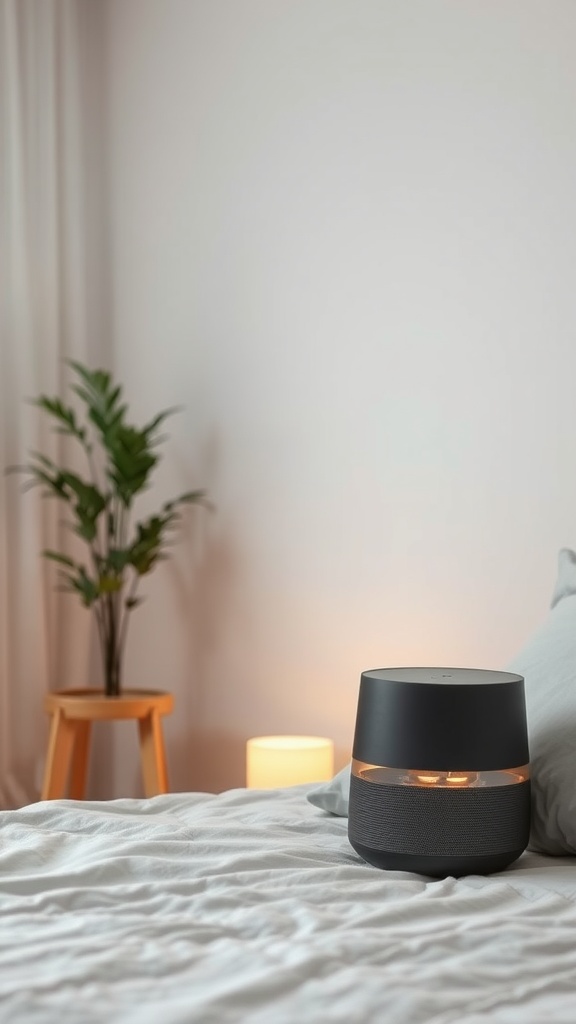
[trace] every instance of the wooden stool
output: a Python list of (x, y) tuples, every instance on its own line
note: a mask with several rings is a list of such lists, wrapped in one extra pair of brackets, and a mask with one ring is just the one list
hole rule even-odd
[(167, 768), (160, 716), (171, 712), (174, 704), (173, 695), (167, 692), (127, 690), (117, 697), (106, 696), (101, 689), (58, 690), (45, 697), (45, 709), (52, 717), (47, 758), (40, 800), (59, 799), (68, 796), (72, 799), (83, 800), (86, 783), (91, 726), (93, 721), (133, 719), (138, 720), (141, 761), (145, 795), (150, 797), (168, 792)]

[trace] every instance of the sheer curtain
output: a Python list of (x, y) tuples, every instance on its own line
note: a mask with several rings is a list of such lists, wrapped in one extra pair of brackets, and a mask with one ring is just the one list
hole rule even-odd
[(21, 477), (3, 474), (5, 466), (24, 463), (31, 448), (60, 458), (62, 441), (27, 400), (41, 393), (64, 394), (68, 379), (65, 358), (103, 362), (100, 340), (105, 334), (101, 215), (100, 208), (102, 157), (100, 123), (102, 104), (100, 72), (101, 38), (99, 19), (104, 5), (86, 0), (0, 0), (0, 605), (0, 807), (14, 807), (37, 799), (48, 731), (42, 698), (49, 688), (90, 685), (90, 617), (68, 596), (54, 592), (54, 570), (39, 555), (43, 548), (62, 544), (62, 508), (41, 499), (37, 490), (23, 495)]

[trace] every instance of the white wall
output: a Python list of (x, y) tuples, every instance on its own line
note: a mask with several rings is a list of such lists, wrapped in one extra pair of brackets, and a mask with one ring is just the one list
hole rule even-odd
[[(217, 789), (243, 783), (243, 741), (260, 732), (317, 732), (335, 737), (340, 764), (349, 754), (360, 670), (389, 664), (434, 663), (503, 667), (548, 607), (558, 547), (576, 544), (576, 373), (574, 273), (576, 262), (576, 63), (573, 58), (576, 5), (563, 0), (108, 0), (113, 336), (117, 366), (139, 417), (180, 402), (153, 502), (179, 489), (206, 484), (218, 508), (208, 523), (193, 515), (171, 563), (150, 580), (148, 603), (135, 614), (126, 683), (173, 688), (179, 708), (167, 724), (173, 787)], [(119, 759), (134, 753), (120, 742)]]

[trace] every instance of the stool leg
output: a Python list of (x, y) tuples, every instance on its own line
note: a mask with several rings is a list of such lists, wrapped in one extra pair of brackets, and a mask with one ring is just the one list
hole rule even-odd
[(168, 792), (167, 769), (161, 720), (159, 713), (153, 710), (144, 717), (138, 720), (139, 730), (141, 760), (145, 795), (150, 797)]
[(41, 800), (59, 799), (65, 797), (75, 733), (74, 722), (66, 718), (61, 710), (57, 709), (52, 716), (47, 757), (41, 796)]
[(70, 799), (82, 800), (85, 794), (89, 753), (91, 725), (91, 721), (78, 719), (74, 721), (75, 733), (70, 776)]

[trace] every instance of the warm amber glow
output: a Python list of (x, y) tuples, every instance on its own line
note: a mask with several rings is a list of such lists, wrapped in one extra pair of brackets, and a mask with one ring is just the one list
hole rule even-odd
[(438, 772), (410, 771), (407, 784), (412, 785), (417, 785), (454, 788), (464, 788), (475, 784), (478, 780), (478, 772)]
[(446, 771), (418, 769), (392, 768), (371, 764), (352, 758), (352, 773), (357, 777), (370, 782), (382, 785), (418, 786), (429, 788), (455, 789), (472, 787), (476, 788), (500, 786), (522, 783), (530, 779), (530, 771), (528, 765), (505, 769), (481, 771)]
[(288, 786), (304, 783), (326, 781), (332, 778), (334, 771), (334, 748), (333, 741), (324, 737), (288, 735), (254, 737), (248, 740), (246, 748), (246, 787), (264, 789)]
[(419, 784), (433, 786), (439, 782), (440, 778), (440, 773), (416, 773), (416, 780)]
[(477, 773), (457, 773), (447, 772), (445, 781), (447, 785), (460, 786), (468, 786), (477, 780)]
[(519, 783), (527, 781), (530, 777), (529, 765), (528, 767), (527, 765), (512, 769), (507, 769), (506, 773), (514, 783)]

